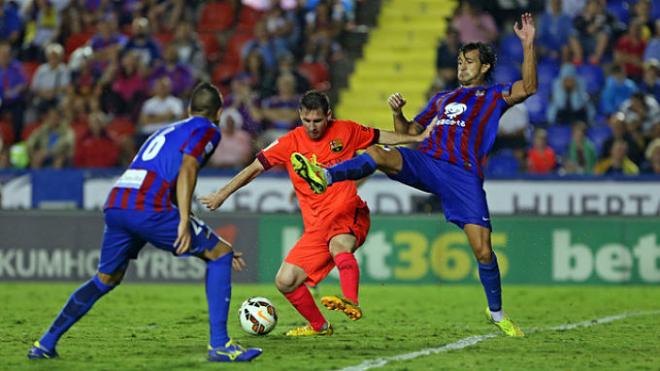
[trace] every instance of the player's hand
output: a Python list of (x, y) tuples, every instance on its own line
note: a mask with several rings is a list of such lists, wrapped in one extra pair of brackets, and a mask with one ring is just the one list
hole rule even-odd
[(185, 253), (190, 249), (191, 241), (190, 227), (188, 221), (181, 221), (178, 227), (177, 238), (174, 243), (174, 247), (176, 248), (176, 254), (181, 255)]
[(234, 251), (234, 253), (232, 263), (232, 267), (234, 271), (239, 272), (243, 270), (246, 266), (246, 263), (242, 257), (243, 253), (236, 251)]
[(393, 113), (397, 114), (401, 113), (402, 108), (404, 107), (407, 101), (406, 100), (400, 93), (393, 93), (388, 99), (388, 103)]
[(226, 198), (223, 194), (219, 192), (214, 192), (207, 195), (203, 196), (199, 199), (203, 205), (207, 207), (211, 211), (218, 209), (224, 202)]
[(515, 22), (514, 27), (514, 31), (524, 46), (531, 46), (533, 43), (535, 35), (535, 28), (533, 18), (531, 13), (524, 13), (521, 17), (521, 23)]

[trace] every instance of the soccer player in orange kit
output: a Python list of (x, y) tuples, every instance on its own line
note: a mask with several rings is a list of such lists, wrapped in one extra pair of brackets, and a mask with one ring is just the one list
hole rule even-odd
[(311, 90), (301, 98), (299, 108), (302, 124), (277, 140), (258, 154), (255, 160), (219, 190), (201, 198), (202, 203), (211, 210), (215, 210), (233, 193), (273, 166), (282, 165), (286, 167), (298, 198), (304, 225), (304, 233), (286, 257), (275, 278), (276, 286), (300, 314), (310, 323), (306, 326), (292, 329), (285, 334), (289, 336), (333, 335), (333, 328), (320, 312), (307, 286), (315, 286), (327, 276), (334, 266), (338, 267), (343, 297), (335, 296), (322, 297), (321, 301), (328, 309), (342, 311), (352, 320), (360, 319), (363, 315), (358, 302), (359, 268), (353, 253), (364, 243), (370, 226), (369, 210), (365, 202), (358, 197), (355, 182), (342, 182), (330, 188), (324, 194), (315, 194), (305, 181), (295, 173), (290, 160), (292, 156), (316, 156), (315, 161), (322, 166), (330, 166), (354, 157), (357, 150), (364, 149), (375, 143), (390, 145), (421, 142), (428, 136), (432, 128), (417, 135), (399, 134), (363, 126), (352, 121), (332, 119), (329, 100), (325, 94)]

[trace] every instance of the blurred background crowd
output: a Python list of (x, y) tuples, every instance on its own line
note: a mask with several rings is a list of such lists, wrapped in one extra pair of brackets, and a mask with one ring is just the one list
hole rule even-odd
[[(221, 121), (223, 140), (208, 164), (215, 167), (238, 168), (251, 161), (255, 152), (298, 124), (297, 105), (300, 94), (308, 89), (331, 90), (330, 65), (346, 58), (341, 34), (359, 28), (355, 15), (363, 0), (241, 0), (197, 1), (169, 0), (0, 0), (0, 168), (82, 167), (95, 168), (124, 166), (131, 160), (140, 144), (159, 127), (186, 116), (185, 106), (191, 90), (199, 80), (210, 80), (222, 89), (226, 102)], [(539, 92), (524, 103), (512, 107), (501, 120), (498, 137), (487, 167), (489, 174), (510, 176), (521, 173), (542, 174), (660, 174), (660, 0), (568, 0), (524, 1), (518, 6), (502, 6), (502, 1), (463, 1), (459, 4), (437, 49), (436, 76), (428, 93), (456, 87), (456, 53), (462, 41), (492, 42), (499, 54), (493, 82), (509, 82), (520, 78), (522, 47), (510, 28), (523, 9), (536, 14)]]

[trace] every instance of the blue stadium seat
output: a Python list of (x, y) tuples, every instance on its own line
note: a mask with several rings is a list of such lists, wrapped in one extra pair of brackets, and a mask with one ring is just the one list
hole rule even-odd
[(498, 56), (499, 59), (509, 61), (514, 61), (521, 64), (523, 57), (523, 49), (520, 41), (515, 34), (511, 33), (502, 37), (499, 45)]
[(596, 125), (588, 128), (587, 132), (587, 136), (592, 142), (596, 148), (597, 153), (600, 155), (604, 142), (610, 138), (612, 134), (610, 127), (606, 125)]
[(572, 135), (572, 131), (570, 126), (566, 125), (555, 125), (548, 127), (547, 131), (548, 137), (548, 144), (555, 150), (556, 154), (561, 156), (565, 154), (570, 144)]
[(603, 69), (598, 65), (584, 64), (577, 67), (577, 72), (580, 77), (584, 81), (586, 90), (591, 95), (595, 95), (599, 93), (602, 89), (604, 85), (605, 81), (605, 77)]
[(507, 176), (514, 176), (518, 174), (520, 170), (520, 165), (517, 159), (510, 150), (503, 150), (489, 157), (486, 168), (486, 175)]
[(496, 83), (504, 83), (513, 82), (521, 79), (521, 74), (518, 68), (514, 65), (506, 63), (508, 64), (498, 64), (495, 69), (494, 74), (494, 79)]
[(660, 0), (653, 0), (652, 3), (652, 9), (651, 13), (652, 13), (651, 19), (656, 19), (660, 18)]
[(537, 66), (537, 74), (539, 89), (539, 91), (543, 91), (548, 96), (552, 90), (552, 85), (555, 78), (559, 75), (560, 67), (559, 62), (552, 60), (548, 59), (544, 59), (539, 62)]
[(630, 17), (629, 9), (630, 5), (627, 1), (607, 1), (607, 10), (613, 15), (621, 22), (627, 25), (629, 21)]
[(548, 103), (548, 97), (538, 91), (537, 93), (527, 99), (524, 103), (528, 111), (530, 122), (535, 125), (537, 125), (546, 122), (546, 111)]

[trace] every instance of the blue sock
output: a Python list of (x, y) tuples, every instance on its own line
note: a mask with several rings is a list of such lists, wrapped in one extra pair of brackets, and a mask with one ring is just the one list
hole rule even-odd
[(328, 179), (328, 185), (337, 182), (347, 180), (357, 180), (368, 176), (374, 173), (377, 167), (377, 165), (373, 158), (367, 153), (364, 153), (349, 160), (340, 163), (327, 169)]
[(70, 297), (66, 304), (48, 330), (39, 341), (42, 346), (50, 350), (53, 350), (61, 336), (74, 324), (88, 312), (96, 301), (113, 289), (115, 286), (105, 285), (96, 274), (94, 277), (79, 287)]
[(497, 311), (501, 310), (502, 304), (501, 289), (500, 274), (496, 255), (493, 251), (492, 256), (492, 261), (488, 264), (478, 263), (478, 267), (480, 279), (485, 291), (490, 311)]
[(233, 252), (230, 252), (219, 259), (207, 262), (206, 283), (206, 293), (208, 305), (210, 332), (210, 345), (214, 348), (219, 346), (223, 346), (229, 341), (229, 337), (227, 333), (227, 320), (231, 295), (231, 280)]

